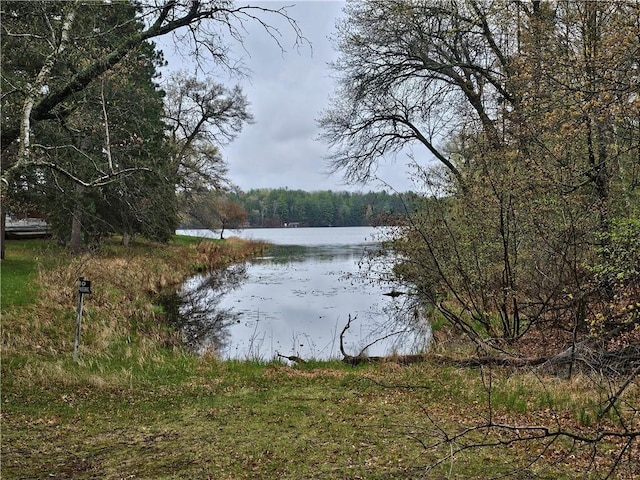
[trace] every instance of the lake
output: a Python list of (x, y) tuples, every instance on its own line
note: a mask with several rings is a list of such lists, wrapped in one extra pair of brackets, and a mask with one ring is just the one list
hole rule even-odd
[[(305, 359), (322, 359), (341, 358), (338, 338), (348, 319), (352, 317), (352, 326), (344, 335), (346, 352), (356, 356), (364, 346), (383, 338), (367, 349), (367, 354), (410, 353), (424, 350), (428, 328), (418, 335), (406, 324), (416, 324), (403, 318), (408, 315), (407, 298), (385, 296), (394, 286), (375, 281), (378, 276), (387, 273), (391, 265), (391, 258), (367, 261), (371, 254), (379, 251), (378, 237), (382, 232), (372, 227), (332, 227), (328, 228), (280, 228), (225, 231), (225, 235), (264, 240), (272, 245), (263, 256), (241, 265), (232, 266), (228, 270), (190, 279), (183, 287), (181, 295), (185, 300), (181, 313), (187, 317), (187, 342), (199, 353), (212, 350), (225, 359), (270, 359), (280, 354), (288, 356), (295, 355)], [(219, 233), (206, 230), (179, 230), (179, 234), (217, 238)]]

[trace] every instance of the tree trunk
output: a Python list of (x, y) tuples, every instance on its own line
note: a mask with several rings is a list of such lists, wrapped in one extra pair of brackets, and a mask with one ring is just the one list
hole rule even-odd
[(4, 260), (5, 256), (5, 246), (6, 224), (6, 212), (4, 202), (3, 200), (0, 205), (0, 260)]
[(74, 253), (78, 253), (81, 249), (82, 218), (82, 211), (81, 207), (84, 188), (82, 185), (76, 184), (76, 195), (75, 206), (72, 218), (71, 237), (71, 243), (70, 241), (71, 248)]

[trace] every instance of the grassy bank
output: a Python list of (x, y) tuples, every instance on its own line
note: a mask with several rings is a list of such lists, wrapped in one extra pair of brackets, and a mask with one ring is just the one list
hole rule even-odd
[[(296, 367), (278, 362), (224, 362), (208, 357), (194, 357), (181, 349), (155, 300), (158, 293), (179, 283), (186, 275), (220, 263), (245, 259), (257, 248), (237, 241), (199, 243), (182, 237), (168, 246), (145, 243), (126, 249), (113, 244), (92, 255), (74, 257), (58, 247), (40, 243), (9, 242), (2, 268), (2, 479), (70, 478), (217, 479), (271, 478), (290, 479), (493, 478), (574, 478), (591, 466), (591, 473), (584, 478), (601, 478), (615, 458), (619, 440), (605, 444), (594, 466), (589, 445), (564, 438), (523, 443), (505, 441), (529, 433), (471, 429), (486, 423), (490, 410), (493, 423), (561, 426), (588, 435), (594, 434), (598, 399), (589, 378), (579, 376), (563, 381), (505, 369), (484, 370), (444, 367), (432, 361), (405, 367), (389, 364), (350, 367), (338, 362), (311, 362)], [(87, 300), (80, 362), (71, 360), (77, 276), (91, 278), (93, 293)], [(615, 478), (634, 478), (639, 463), (627, 459)], [(467, 448), (484, 443), (486, 448)]]
[(187, 237), (176, 237), (172, 243), (164, 245), (141, 241), (130, 247), (121, 247), (116, 239), (106, 243), (96, 252), (74, 255), (64, 248), (45, 241), (9, 241), (7, 245), (7, 259), (2, 262), (2, 301), (3, 345), (4, 353), (22, 355), (35, 353), (57, 357), (71, 351), (73, 345), (78, 277), (84, 277), (92, 281), (92, 295), (86, 296), (83, 319), (83, 354), (89, 357), (117, 355), (131, 351), (155, 351), (163, 345), (175, 343), (175, 331), (166, 323), (159, 297), (162, 293), (174, 290), (190, 275), (233, 262), (245, 260), (267, 246), (258, 242), (246, 242), (234, 238), (224, 241), (203, 241)]

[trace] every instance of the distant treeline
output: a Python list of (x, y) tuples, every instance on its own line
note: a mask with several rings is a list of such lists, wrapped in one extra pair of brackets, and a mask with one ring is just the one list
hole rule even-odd
[(247, 227), (307, 226), (311, 227), (322, 226), (363, 226), (393, 223), (393, 219), (406, 214), (411, 194), (402, 194), (382, 192), (355, 193), (345, 192), (321, 191), (308, 192), (300, 190), (278, 189), (255, 189), (250, 191), (230, 194), (229, 199), (240, 204), (247, 213)]

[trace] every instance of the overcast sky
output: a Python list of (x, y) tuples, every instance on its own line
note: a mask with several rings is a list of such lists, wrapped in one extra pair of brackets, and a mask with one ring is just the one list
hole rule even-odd
[[(283, 53), (275, 42), (255, 22), (248, 24), (244, 48), (235, 50), (235, 57), (240, 56), (251, 73), (249, 78), (230, 80), (241, 85), (250, 103), (255, 123), (247, 126), (232, 144), (224, 148), (223, 155), (228, 163), (230, 179), (244, 191), (254, 188), (273, 188), (286, 187), (290, 189), (315, 190), (379, 190), (384, 187), (377, 181), (364, 187), (346, 185), (340, 174), (328, 175), (326, 162), (327, 146), (317, 139), (320, 132), (316, 122), (329, 103), (329, 98), (334, 90), (333, 73), (327, 63), (338, 57), (329, 38), (333, 34), (336, 20), (342, 13), (343, 1), (296, 1), (290, 2), (250, 2), (273, 9), (288, 5), (290, 14), (299, 24), (305, 37), (310, 41), (312, 47), (304, 46), (297, 50), (294, 46), (295, 35), (287, 25), (281, 25)], [(387, 160), (378, 171), (378, 175), (394, 189), (403, 192), (413, 188), (407, 177), (406, 157), (400, 155), (395, 162)], [(164, 47), (170, 69), (184, 68), (183, 61), (172, 54), (171, 48)], [(228, 77), (216, 79), (225, 83), (229, 81)]]

